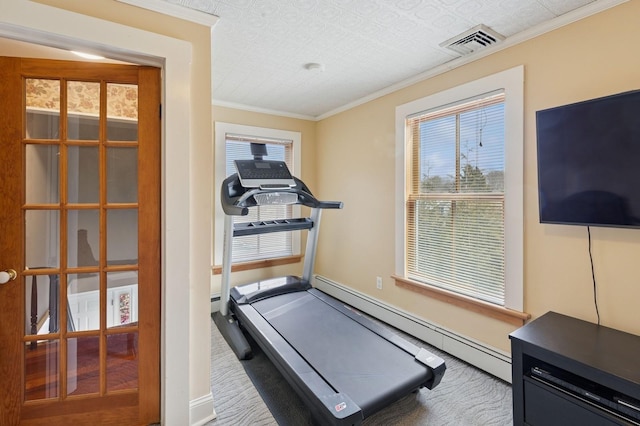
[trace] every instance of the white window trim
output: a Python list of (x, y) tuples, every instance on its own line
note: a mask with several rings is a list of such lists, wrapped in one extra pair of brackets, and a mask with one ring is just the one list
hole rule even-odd
[(396, 248), (395, 271), (397, 276), (406, 277), (406, 242), (405, 233), (407, 228), (406, 213), (406, 198), (409, 190), (406, 169), (410, 166), (407, 154), (410, 141), (406, 134), (406, 118), (414, 114), (457, 103), (462, 100), (498, 90), (504, 90), (506, 96), (505, 103), (505, 280), (505, 308), (523, 312), (523, 237), (524, 219), (523, 196), (523, 163), (524, 139), (523, 126), (524, 96), (524, 66), (519, 66), (404, 104), (396, 107)]
[[(215, 232), (214, 251), (214, 265), (222, 265), (222, 254), (224, 227), (224, 213), (220, 202), (222, 181), (227, 177), (225, 164), (226, 154), (226, 134), (243, 135), (264, 138), (287, 140), (293, 141), (293, 167), (291, 171), (294, 176), (299, 177), (301, 169), (301, 133), (299, 132), (219, 122), (215, 122), (215, 133), (214, 144), (215, 166), (214, 183), (215, 187), (214, 210), (214, 228)], [(300, 255), (300, 232), (293, 232), (292, 251), (294, 255)], [(293, 216), (300, 216), (300, 206), (296, 205), (293, 210)]]

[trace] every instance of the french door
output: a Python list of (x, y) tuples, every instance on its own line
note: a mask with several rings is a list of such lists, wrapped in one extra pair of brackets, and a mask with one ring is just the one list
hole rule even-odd
[(0, 62), (0, 272), (0, 317), (0, 425), (61, 424), (148, 424), (160, 421), (160, 70), (148, 67), (1, 57)]

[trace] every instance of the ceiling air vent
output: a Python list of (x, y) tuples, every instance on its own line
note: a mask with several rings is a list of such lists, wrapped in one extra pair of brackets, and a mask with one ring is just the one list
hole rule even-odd
[(450, 49), (462, 55), (467, 55), (477, 51), (491, 46), (505, 39), (505, 37), (491, 29), (481, 24), (440, 44), (440, 46)]

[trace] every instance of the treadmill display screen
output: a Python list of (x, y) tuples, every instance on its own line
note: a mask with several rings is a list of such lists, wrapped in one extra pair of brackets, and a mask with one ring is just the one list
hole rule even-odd
[(276, 185), (284, 188), (296, 186), (296, 184), (285, 162), (284, 161), (262, 160), (234, 160), (242, 186), (246, 188), (251, 188), (262, 187), (266, 185)]

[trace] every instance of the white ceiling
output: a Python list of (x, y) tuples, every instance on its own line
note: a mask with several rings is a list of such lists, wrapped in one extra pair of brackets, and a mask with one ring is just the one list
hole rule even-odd
[[(118, 0), (189, 19), (198, 14), (196, 21), (206, 25), (216, 21), (212, 33), (212, 98), (214, 104), (308, 119), (320, 119), (505, 47), (621, 3), (627, 0)], [(481, 24), (506, 37), (504, 41), (465, 57), (439, 45)], [(0, 38), (0, 51), (5, 55), (66, 58), (67, 52), (52, 50), (30, 54), (28, 45)], [(320, 63), (323, 69), (309, 70), (304, 67), (309, 63)]]
[[(461, 57), (455, 52), (438, 45), (482, 23), (507, 38), (503, 44), (523, 33), (544, 25), (558, 17), (585, 7), (591, 9), (607, 0), (256, 0), (165, 0), (163, 1), (220, 17), (212, 31), (213, 100), (215, 104), (309, 118), (321, 118), (421, 76)], [(322, 70), (308, 70), (303, 66), (308, 63), (321, 63)]]

